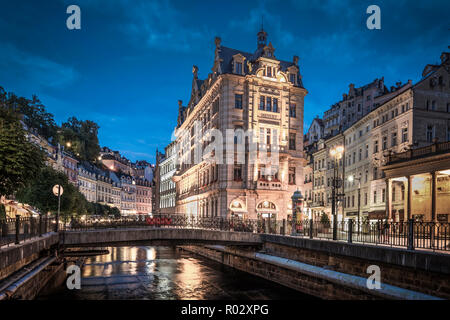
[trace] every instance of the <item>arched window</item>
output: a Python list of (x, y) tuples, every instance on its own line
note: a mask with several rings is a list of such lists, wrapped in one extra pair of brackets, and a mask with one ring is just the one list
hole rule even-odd
[(276, 209), (276, 208), (275, 204), (269, 201), (263, 201), (261, 202), (257, 205), (257, 209)]

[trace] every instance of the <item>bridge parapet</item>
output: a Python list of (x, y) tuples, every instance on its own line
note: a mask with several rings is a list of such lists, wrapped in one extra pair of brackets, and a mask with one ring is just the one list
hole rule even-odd
[(214, 244), (237, 245), (262, 245), (261, 234), (245, 232), (238, 232), (202, 229), (164, 228), (151, 228), (145, 227), (143, 228), (125, 228), (105, 229), (78, 231), (68, 231), (61, 233), (61, 243), (69, 247), (83, 246), (128, 245), (140, 243), (155, 243), (182, 244)]

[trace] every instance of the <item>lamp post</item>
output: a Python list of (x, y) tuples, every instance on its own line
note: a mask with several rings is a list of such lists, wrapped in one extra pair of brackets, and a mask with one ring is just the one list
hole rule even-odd
[(59, 224), (60, 206), (60, 202), (61, 196), (63, 193), (63, 187), (59, 185), (55, 185), (52, 190), (54, 194), (54, 195), (58, 197), (58, 210), (56, 215), (56, 219), (55, 232), (58, 232)]
[(359, 235), (360, 227), (360, 200), (361, 182), (361, 177), (359, 178), (357, 178), (352, 175), (351, 174), (348, 178), (349, 183), (350, 182), (354, 182), (352, 181), (357, 180), (358, 182), (358, 208), (357, 219), (358, 227), (357, 231)]
[(343, 146), (334, 146), (330, 151), (330, 155), (333, 159), (334, 161), (333, 170), (332, 193), (332, 205), (333, 227), (333, 240), (337, 240), (337, 222), (336, 207), (337, 197), (336, 190), (339, 186), (338, 183), (339, 181), (337, 176), (338, 174), (338, 169), (339, 161), (342, 157), (343, 156), (344, 148)]
[(295, 191), (291, 198), (292, 200), (292, 226), (291, 235), (296, 235), (297, 212), (297, 207), (302, 205), (303, 200), (304, 198), (303, 196), (299, 190)]

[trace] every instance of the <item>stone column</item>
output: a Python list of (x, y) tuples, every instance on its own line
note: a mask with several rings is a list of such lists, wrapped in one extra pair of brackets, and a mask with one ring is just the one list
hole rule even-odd
[(406, 197), (407, 203), (407, 219), (411, 219), (411, 215), (412, 213), (411, 209), (412, 197), (412, 176), (408, 175), (407, 178), (408, 179), (406, 192), (407, 194), (407, 199)]
[(392, 183), (390, 179), (388, 177), (386, 180), (385, 178), (386, 188), (386, 198), (385, 200), (387, 217), (391, 223), (393, 219), (392, 214), (392, 207), (391, 209), (392, 203)]
[(437, 175), (435, 171), (431, 172), (431, 199), (432, 203), (431, 208), (431, 221), (433, 222), (437, 222)]

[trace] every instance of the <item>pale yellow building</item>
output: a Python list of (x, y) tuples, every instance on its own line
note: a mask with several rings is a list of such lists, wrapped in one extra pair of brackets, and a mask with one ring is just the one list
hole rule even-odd
[[(194, 66), (191, 99), (186, 107), (180, 105), (178, 126), (175, 132), (179, 152), (180, 163), (174, 176), (177, 191), (176, 212), (181, 214), (224, 217), (235, 216), (254, 219), (259, 218), (284, 219), (291, 215), (291, 197), (294, 191), (303, 186), (303, 168), (306, 162), (303, 156), (303, 114), (304, 98), (307, 92), (303, 87), (297, 56), (290, 62), (279, 60), (275, 57), (275, 50), (271, 43), (267, 44), (267, 33), (262, 29), (257, 35), (257, 48), (254, 54), (222, 46), (220, 38), (216, 38), (215, 59), (212, 71), (203, 81), (198, 78), (198, 68)], [(225, 138), (227, 129), (235, 131), (241, 129), (245, 134), (252, 130), (254, 134), (250, 139), (242, 133), (238, 133), (231, 139), (231, 143), (224, 146), (224, 163), (204, 160), (194, 163), (195, 153), (199, 147), (213, 158), (219, 150), (207, 150), (209, 142), (195, 143), (196, 135), (203, 135), (209, 129), (217, 129)], [(259, 161), (252, 163), (249, 149), (251, 143), (257, 143), (259, 155), (267, 148), (272, 156), (277, 145), (279, 149), (276, 164)], [(196, 120), (201, 122), (201, 130), (197, 134), (194, 125)], [(243, 163), (236, 160), (239, 155), (243, 155)], [(247, 147), (243, 152), (238, 146)], [(234, 161), (228, 161), (234, 154)], [(266, 164), (272, 171), (266, 171)]]

